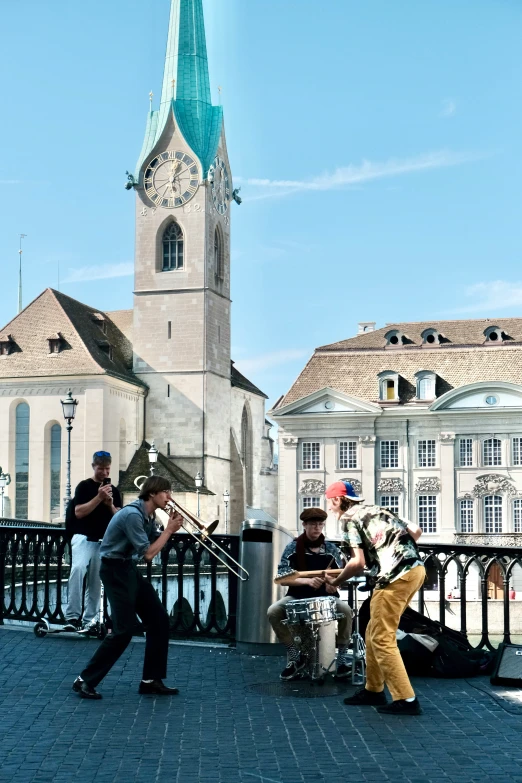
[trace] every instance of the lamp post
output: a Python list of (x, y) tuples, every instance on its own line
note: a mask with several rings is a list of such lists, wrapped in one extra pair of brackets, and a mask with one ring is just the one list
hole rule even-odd
[(149, 450), (148, 451), (148, 455), (150, 466), (150, 475), (153, 476), (154, 474), (154, 467), (158, 460), (158, 454), (159, 454), (158, 450), (155, 446), (154, 441), (153, 441)]
[(1, 517), (4, 518), (4, 493), (5, 487), (11, 483), (11, 477), (9, 473), (4, 473), (1, 467), (0, 469), (0, 479), (1, 501)]
[(223, 498), (225, 509), (225, 534), (228, 534), (228, 507), (230, 500), (230, 495), (229, 490), (225, 489), (223, 494)]
[(69, 389), (67, 398), (61, 401), (64, 419), (67, 421), (68, 445), (67, 458), (67, 474), (66, 495), (64, 501), (64, 518), (65, 516), (68, 504), (71, 499), (71, 440), (72, 422), (75, 417), (76, 408), (78, 404), (78, 400), (73, 399), (71, 389)]
[(200, 517), (200, 490), (203, 484), (203, 478), (199, 470), (195, 477), (195, 481), (197, 496), (197, 516)]

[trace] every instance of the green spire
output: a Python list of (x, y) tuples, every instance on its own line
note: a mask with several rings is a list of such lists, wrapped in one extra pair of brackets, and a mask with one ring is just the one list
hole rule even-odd
[(222, 127), (222, 108), (212, 106), (209, 76), (202, 0), (171, 0), (171, 12), (160, 110), (149, 114), (143, 148), (137, 165), (136, 178), (144, 161), (154, 149), (167, 124), (172, 112), (182, 134), (201, 164), (205, 179), (216, 154)]

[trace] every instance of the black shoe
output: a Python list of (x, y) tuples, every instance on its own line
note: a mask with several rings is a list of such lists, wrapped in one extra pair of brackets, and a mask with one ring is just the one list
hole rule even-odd
[(63, 631), (68, 631), (75, 632), (81, 629), (81, 621), (77, 618), (72, 618), (74, 619), (67, 620), (63, 627)]
[(173, 696), (179, 694), (179, 689), (167, 687), (161, 680), (154, 680), (149, 683), (141, 681), (139, 687), (139, 694), (158, 695)]
[(351, 664), (347, 664), (343, 662), (338, 664), (336, 669), (335, 676), (336, 679), (346, 679), (351, 676), (352, 668)]
[(379, 713), (395, 715), (420, 715), (424, 713), (417, 698), (416, 698), (411, 702), (404, 700), (397, 700), (383, 706), (376, 708)]
[(92, 624), (88, 625), (90, 626), (83, 626), (82, 630), (86, 636), (99, 638), (98, 637), (98, 628), (96, 623)]
[(72, 687), (73, 691), (79, 694), (83, 698), (87, 699), (96, 700), (102, 699), (102, 695), (98, 692), (92, 687), (78, 677), (74, 682)]
[(300, 652), (299, 657), (296, 661), (287, 662), (287, 665), (280, 675), (280, 680), (290, 680), (294, 679), (305, 666), (305, 660), (302, 654)]
[(355, 706), (368, 706), (387, 705), (387, 700), (384, 691), (378, 692), (373, 692), (369, 691), (364, 688), (360, 688), (353, 696), (344, 699), (344, 704)]

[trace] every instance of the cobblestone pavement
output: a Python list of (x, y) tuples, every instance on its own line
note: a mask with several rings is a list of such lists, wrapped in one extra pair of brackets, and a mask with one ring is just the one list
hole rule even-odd
[(341, 781), (456, 782), (522, 781), (522, 691), (490, 688), (487, 678), (465, 681), (416, 680), (414, 684), (424, 707), (424, 716), (399, 718), (379, 715), (373, 708), (346, 708), (339, 696), (312, 698), (274, 697), (250, 690), (252, 686), (276, 682), (282, 659), (239, 656), (233, 649), (171, 645), (169, 683), (179, 686), (182, 694), (171, 699), (137, 695), (144, 649), (142, 642), (135, 641), (102, 685), (103, 701), (84, 701), (71, 691), (72, 681), (96, 647), (96, 641), (57, 636), (37, 639), (31, 633), (1, 628), (0, 635), (0, 780), (21, 783), (60, 781), (135, 783), (317, 783)]

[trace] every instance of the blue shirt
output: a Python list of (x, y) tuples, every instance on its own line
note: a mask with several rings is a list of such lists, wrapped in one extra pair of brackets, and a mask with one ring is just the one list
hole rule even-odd
[(102, 541), (99, 554), (103, 558), (123, 560), (141, 559), (149, 548), (151, 542), (158, 537), (158, 533), (155, 522), (155, 514), (148, 516), (145, 511), (145, 502), (138, 499), (120, 510), (112, 517)]

